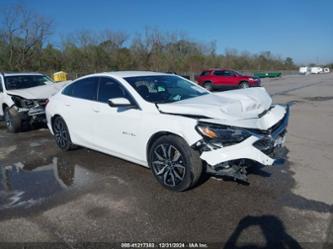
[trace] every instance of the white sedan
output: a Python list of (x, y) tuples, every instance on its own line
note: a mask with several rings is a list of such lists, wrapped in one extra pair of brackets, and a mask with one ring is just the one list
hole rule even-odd
[(282, 147), (288, 122), (289, 110), (287, 106), (272, 105), (272, 100), (263, 87), (253, 88), (217, 93), (212, 93), (192, 82), (179, 76), (161, 73), (151, 72), (128, 71), (93, 74), (77, 79), (49, 99), (46, 109), (47, 123), (52, 134), (54, 134), (57, 145), (63, 150), (69, 150), (77, 145), (106, 153), (150, 168), (158, 181), (166, 188), (176, 191), (183, 191), (195, 185), (203, 172), (221, 176), (227, 176), (246, 181), (246, 167), (253, 162), (263, 165), (273, 165), (280, 161), (274, 157), (276, 150)]

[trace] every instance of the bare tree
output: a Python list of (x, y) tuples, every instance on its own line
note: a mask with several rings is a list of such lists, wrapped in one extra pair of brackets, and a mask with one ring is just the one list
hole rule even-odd
[(7, 8), (1, 13), (2, 24), (0, 29), (2, 45), (8, 50), (8, 66), (10, 70), (23, 70), (31, 67), (30, 63), (37, 63), (33, 59), (37, 59), (38, 63), (38, 58), (34, 58), (35, 55), (40, 53), (47, 38), (50, 36), (52, 28), (52, 20), (28, 10), (24, 5), (16, 5)]

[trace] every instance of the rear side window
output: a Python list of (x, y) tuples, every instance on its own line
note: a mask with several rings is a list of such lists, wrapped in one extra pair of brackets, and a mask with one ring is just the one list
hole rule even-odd
[(69, 96), (85, 99), (90, 100), (96, 100), (97, 98), (97, 94), (98, 80), (95, 76), (90, 78), (86, 78), (78, 81), (66, 87), (62, 93)]
[(98, 94), (98, 101), (101, 102), (107, 103), (109, 99), (114, 98), (124, 98), (128, 99), (132, 104), (133, 102), (131, 97), (129, 94), (121, 84), (117, 81), (111, 78), (106, 77), (102, 77), (101, 79), (100, 77), (100, 84)]
[(228, 70), (224, 70), (223, 73), (224, 76), (233, 76), (234, 74), (234, 72)]
[(216, 70), (215, 72), (214, 70), (214, 75), (221, 76), (233, 76), (235, 73), (233, 71), (227, 70)]

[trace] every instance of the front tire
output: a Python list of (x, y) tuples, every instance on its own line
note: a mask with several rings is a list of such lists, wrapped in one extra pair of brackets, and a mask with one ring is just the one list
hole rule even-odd
[(244, 81), (240, 83), (239, 87), (240, 89), (244, 89), (249, 88), (249, 86), (248, 82)]
[(6, 107), (4, 111), (4, 117), (6, 126), (8, 131), (12, 133), (16, 133), (20, 131), (22, 127), (22, 121), (20, 117), (18, 112), (16, 110)]
[(64, 120), (59, 116), (57, 116), (54, 121), (53, 124), (53, 130), (55, 138), (57, 145), (60, 149), (64, 151), (68, 151), (74, 148), (74, 146), (72, 143), (68, 129), (66, 124)]
[(161, 185), (170, 190), (179, 192), (187, 190), (195, 185), (200, 177), (202, 172), (202, 163), (198, 152), (192, 150), (188, 144), (180, 137), (172, 135), (168, 135), (159, 138), (153, 143), (148, 153), (149, 159), (148, 158), (149, 165), (155, 177)]

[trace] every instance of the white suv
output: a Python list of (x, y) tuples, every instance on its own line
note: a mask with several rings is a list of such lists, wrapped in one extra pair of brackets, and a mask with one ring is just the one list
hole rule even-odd
[(45, 106), (49, 96), (56, 93), (64, 84), (54, 84), (48, 76), (37, 73), (0, 73), (0, 117), (3, 117), (5, 121), (7, 129), (11, 132), (19, 132), (24, 126), (28, 126), (35, 123), (45, 122)]
[(271, 99), (264, 88), (252, 88), (219, 93), (212, 93), (185, 78), (174, 75), (151, 72), (135, 72), (131, 71), (94, 74), (83, 77), (71, 83), (51, 98), (46, 107), (47, 124), (61, 150), (70, 150), (75, 145), (79, 145), (119, 157), (150, 168), (159, 182), (167, 188), (176, 191), (183, 191), (195, 185), (204, 170), (209, 173), (246, 181), (246, 168), (251, 160), (263, 165), (272, 165), (279, 161), (272, 156), (283, 144), (289, 114), (287, 106), (272, 105)]

